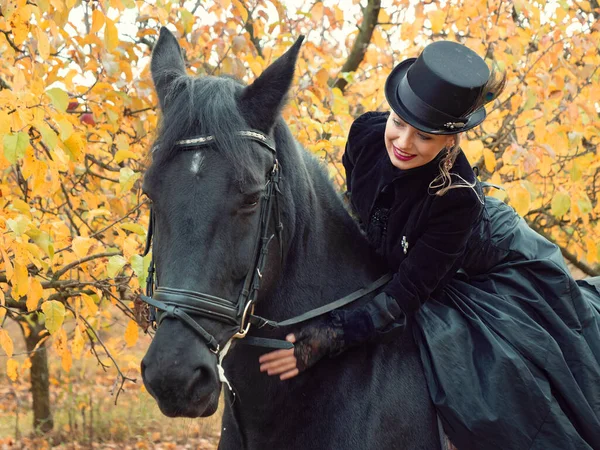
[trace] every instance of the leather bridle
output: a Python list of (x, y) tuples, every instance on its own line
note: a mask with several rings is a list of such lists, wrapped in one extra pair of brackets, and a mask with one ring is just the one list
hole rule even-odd
[[(236, 326), (238, 330), (234, 337), (243, 338), (246, 343), (273, 348), (293, 348), (293, 344), (283, 340), (246, 336), (252, 324), (260, 328), (267, 327), (273, 329), (303, 322), (348, 304), (382, 286), (391, 279), (391, 274), (387, 274), (365, 288), (324, 306), (279, 323), (254, 315), (254, 309), (257, 299), (271, 242), (276, 236), (280, 244), (280, 252), (283, 260), (282, 226), (279, 204), (281, 174), (274, 142), (270, 137), (257, 130), (243, 130), (236, 133), (240, 137), (256, 142), (273, 154), (273, 164), (266, 181), (265, 191), (261, 206), (258, 232), (254, 247), (255, 261), (245, 277), (244, 284), (236, 302), (223, 298), (205, 293), (159, 286), (155, 274), (154, 254), (149, 265), (146, 286), (146, 295), (140, 295), (140, 299), (150, 306), (150, 321), (156, 329), (166, 317), (179, 319), (201, 336), (211, 351), (218, 354), (221, 347), (215, 338), (191, 317), (201, 316)], [(175, 146), (184, 150), (194, 150), (215, 143), (215, 137), (210, 135), (175, 141)], [(150, 250), (153, 236), (155, 232), (154, 214), (151, 208), (146, 244), (143, 256), (147, 255)], [(272, 217), (275, 221), (275, 232), (270, 235), (269, 228)]]

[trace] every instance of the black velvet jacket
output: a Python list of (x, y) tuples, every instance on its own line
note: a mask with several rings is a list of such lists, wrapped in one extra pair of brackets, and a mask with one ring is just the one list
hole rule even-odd
[[(452, 278), (461, 265), (469, 237), (481, 218), (483, 207), (483, 195), (480, 184), (476, 183), (475, 190), (468, 188), (451, 189), (444, 196), (437, 196), (429, 185), (439, 172), (439, 164), (444, 152), (428, 164), (414, 169), (400, 170), (392, 165), (386, 150), (384, 140), (384, 130), (389, 113), (369, 112), (356, 119), (351, 128), (343, 157), (352, 208), (359, 217), (371, 243), (387, 261), (390, 269), (396, 273), (384, 291), (395, 299), (402, 310), (407, 314), (414, 312)], [(451, 171), (470, 183), (476, 182), (476, 177), (465, 155), (461, 151)], [(453, 183), (462, 181), (453, 177)]]

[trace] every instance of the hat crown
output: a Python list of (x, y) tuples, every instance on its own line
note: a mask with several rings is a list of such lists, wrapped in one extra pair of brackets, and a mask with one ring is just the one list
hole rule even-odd
[(490, 77), (490, 71), (483, 59), (474, 52), (461, 44), (449, 41), (436, 41), (425, 48), (418, 58), (408, 58), (397, 65), (387, 78), (385, 88), (386, 99), (396, 114), (415, 128), (433, 134), (454, 134), (468, 130), (480, 124), (485, 118), (486, 112), (480, 101), (480, 97)]
[(462, 118), (472, 107), (478, 98), (490, 75), (489, 68), (482, 58), (470, 49), (460, 44), (449, 41), (438, 41), (428, 45), (407, 72), (407, 80), (414, 93), (430, 106), (456, 118)]

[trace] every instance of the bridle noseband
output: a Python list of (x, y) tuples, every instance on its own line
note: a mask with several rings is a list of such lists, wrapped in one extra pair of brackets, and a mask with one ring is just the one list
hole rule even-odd
[[(274, 328), (292, 325), (306, 321), (348, 304), (376, 290), (391, 279), (391, 274), (386, 274), (368, 286), (336, 301), (279, 323), (254, 315), (254, 308), (260, 288), (270, 244), (275, 237), (279, 240), (281, 256), (283, 261), (282, 223), (280, 214), (279, 201), (281, 176), (275, 144), (270, 137), (257, 130), (243, 130), (236, 133), (240, 137), (254, 141), (273, 154), (273, 165), (266, 181), (265, 192), (261, 206), (258, 232), (254, 247), (254, 264), (247, 273), (243, 286), (236, 303), (230, 300), (204, 293), (160, 286), (155, 278), (154, 254), (149, 265), (146, 286), (146, 295), (140, 295), (140, 299), (150, 306), (150, 321), (156, 329), (166, 317), (180, 319), (202, 337), (211, 351), (218, 354), (220, 350), (219, 342), (191, 317), (201, 316), (236, 326), (238, 330), (234, 337), (241, 338), (247, 343), (265, 347), (285, 349), (293, 348), (293, 344), (286, 341), (275, 339), (247, 336), (250, 326)], [(216, 139), (212, 134), (175, 141), (175, 146), (184, 150), (194, 150), (214, 143)], [(151, 208), (146, 244), (143, 256), (147, 255), (151, 248), (152, 237), (155, 232), (154, 214)], [(275, 233), (269, 234), (269, 226), (272, 216), (275, 220)]]

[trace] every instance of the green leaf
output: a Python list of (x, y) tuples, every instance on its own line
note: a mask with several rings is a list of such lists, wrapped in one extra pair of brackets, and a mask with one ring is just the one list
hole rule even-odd
[(47, 330), (52, 334), (53, 334), (60, 329), (63, 323), (65, 315), (65, 308), (63, 304), (58, 301), (51, 300), (43, 303), (41, 308), (45, 316), (45, 325)]
[(573, 181), (577, 181), (581, 179), (582, 177), (582, 171), (577, 161), (574, 161), (570, 172), (572, 182)]
[(56, 148), (58, 141), (58, 137), (56, 133), (47, 125), (39, 125), (38, 128), (42, 136), (42, 140), (47, 147), (52, 151)]
[(47, 256), (48, 255), (52, 260), (54, 254), (54, 249), (52, 241), (50, 236), (48, 233), (41, 231), (37, 229), (29, 229), (26, 233), (34, 242), (37, 246), (41, 248)]
[(571, 205), (571, 201), (570, 196), (566, 193), (562, 192), (558, 192), (558, 193), (554, 195), (551, 205), (551, 211), (554, 216), (558, 218), (562, 217), (563, 215), (567, 213)]
[(140, 177), (140, 174), (133, 171), (131, 168), (125, 167), (120, 170), (119, 181), (121, 188), (121, 192), (125, 192), (131, 189), (136, 180)]
[(145, 236), (146, 232), (145, 228), (138, 224), (137, 224), (129, 222), (121, 224), (121, 228), (125, 230), (130, 231), (141, 236)]
[(65, 112), (68, 106), (69, 101), (69, 97), (67, 93), (63, 90), (59, 88), (52, 88), (45, 92), (50, 98), (54, 106), (57, 110), (61, 112)]
[(583, 197), (579, 198), (577, 202), (577, 203), (582, 214), (588, 214), (592, 211), (593, 207), (591, 202), (589, 198), (586, 194), (583, 194)]
[(59, 125), (60, 133), (60, 138), (64, 141), (68, 139), (72, 134), (74, 130), (73, 129), (73, 125), (68, 121), (64, 119), (60, 120), (58, 120), (57, 123)]
[(8, 134), (4, 136), (3, 142), (4, 148), (4, 154), (6, 158), (11, 164), (15, 164), (17, 161), (25, 156), (25, 152), (29, 144), (29, 137), (27, 133), (23, 132)]
[(123, 267), (127, 262), (123, 256), (119, 255), (114, 256), (110, 257), (108, 262), (107, 269), (108, 277), (113, 278), (120, 272)]
[(144, 257), (140, 255), (132, 255), (130, 259), (130, 264), (139, 281), (141, 287), (145, 286), (147, 279), (148, 270), (150, 263), (151, 259), (151, 255), (149, 254)]
[(21, 215), (14, 219), (6, 219), (6, 223), (10, 229), (14, 232), (16, 236), (20, 236), (25, 232), (27, 228), (31, 221), (26, 217)]

